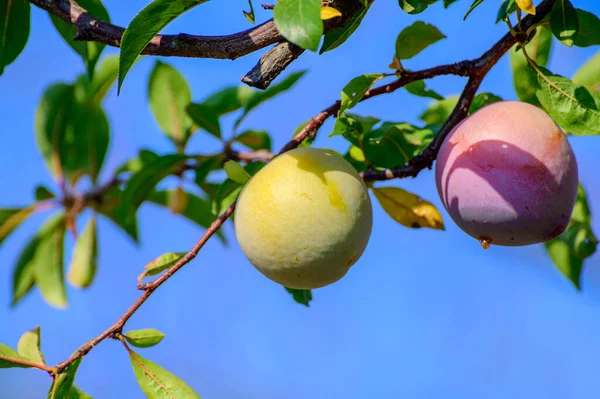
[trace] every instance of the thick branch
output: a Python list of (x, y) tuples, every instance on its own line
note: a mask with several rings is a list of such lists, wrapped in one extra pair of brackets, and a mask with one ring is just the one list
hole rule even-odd
[[(174, 35), (156, 35), (141, 54), (200, 58), (235, 59), (261, 49), (277, 42), (283, 40), (273, 21), (270, 20), (262, 24), (242, 32), (221, 36), (200, 36), (184, 34)], [(37, 6), (59, 17), (74, 26), (78, 32), (77, 40), (94, 41), (116, 47), (120, 47), (121, 39), (125, 29), (101, 20), (90, 14), (73, 0), (27, 0)]]
[[(415, 176), (426, 167), (430, 167), (437, 154), (439, 147), (452, 128), (466, 116), (472, 100), (486, 74), (499, 59), (516, 43), (516, 39), (508, 33), (482, 56), (472, 61), (465, 61), (454, 64), (440, 66), (420, 71), (406, 72), (398, 79), (392, 83), (369, 90), (361, 101), (383, 94), (392, 92), (411, 82), (446, 74), (452, 74), (462, 76), (468, 76), (469, 80), (454, 110), (449, 118), (425, 151), (405, 165), (387, 170), (371, 170), (363, 173), (363, 177), (368, 180), (382, 180), (402, 177)], [(159, 287), (196, 256), (204, 245), (234, 212), (236, 201), (226, 211), (215, 220), (190, 251), (175, 264), (154, 281), (139, 287), (145, 291), (114, 324), (101, 334), (78, 349), (71, 357), (56, 366), (56, 372), (61, 373), (70, 364), (77, 359), (85, 355), (96, 345), (108, 337), (113, 337), (120, 333), (128, 320)], [(337, 114), (340, 108), (340, 102), (338, 101), (315, 116), (309, 122), (295, 137), (282, 148), (279, 154), (295, 148), (308, 137), (313, 137), (326, 119)], [(522, 29), (525, 30), (541, 21), (549, 12), (555, 0), (544, 0), (537, 8), (537, 16), (529, 16), (523, 20)]]

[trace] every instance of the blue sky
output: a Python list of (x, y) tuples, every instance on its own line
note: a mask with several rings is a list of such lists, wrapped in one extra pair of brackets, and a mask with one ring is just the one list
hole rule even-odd
[[(448, 231), (410, 230), (393, 222), (374, 204), (374, 231), (365, 254), (342, 281), (315, 291), (310, 309), (296, 305), (281, 287), (264, 278), (244, 259), (229, 224), (225, 229), (230, 242), (227, 249), (213, 239), (196, 258), (157, 292), (129, 322), (128, 329), (152, 327), (167, 333), (160, 346), (139, 352), (185, 380), (204, 398), (575, 398), (597, 398), (600, 386), (597, 373), (600, 356), (600, 256), (587, 261), (581, 294), (553, 268), (542, 246), (482, 250), (477, 242), (460, 231), (443, 212)], [(69, 289), (70, 308), (60, 311), (47, 306), (36, 291), (14, 309), (9, 308), (12, 267), (24, 243), (46, 215), (36, 215), (6, 241), (0, 251), (0, 342), (14, 347), (21, 333), (41, 324), (43, 351), (51, 365), (63, 360), (81, 344), (110, 326), (138, 295), (134, 281), (145, 263), (165, 252), (188, 250), (202, 233), (199, 228), (150, 204), (140, 208), (141, 246), (137, 246), (105, 220), (100, 222), (100, 270), (93, 287), (84, 291)], [(244, 123), (246, 128), (268, 129), (274, 138), (274, 149), (284, 144), (298, 125), (337, 99), (344, 84), (356, 75), (385, 71), (393, 52), (396, 34), (417, 19), (436, 24), (448, 37), (405, 65), (415, 69), (477, 57), (505, 33), (505, 26), (493, 24), (499, 1), (488, 0), (462, 22), (470, 1), (458, 1), (445, 12), (439, 3), (418, 16), (405, 15), (394, 1), (376, 1), (361, 27), (343, 47), (324, 55), (304, 54), (288, 71), (308, 68), (310, 72), (292, 91), (257, 109)], [(0, 151), (0, 207), (30, 204), (36, 183), (53, 184), (35, 145), (33, 125), (34, 111), (45, 86), (56, 81), (70, 81), (84, 70), (81, 60), (59, 37), (45, 12), (33, 8), (31, 40), (20, 58), (0, 77), (1, 146)], [(120, 97), (112, 91), (106, 103), (113, 134), (104, 177), (117, 165), (147, 147), (164, 154), (172, 150), (153, 119), (146, 97), (147, 78), (155, 60), (146, 56), (130, 71)], [(115, 341), (105, 341), (84, 358), (75, 383), (95, 398), (142, 398), (125, 351)], [(261, 55), (260, 51), (234, 62), (225, 60), (165, 59), (187, 76), (195, 101), (226, 85), (237, 83)], [(213, 35), (233, 32), (250, 27), (240, 11), (248, 6), (245, 0), (205, 3), (168, 27), (167, 31)], [(413, 122), (429, 102), (401, 91), (359, 104), (355, 111), (385, 119)], [(599, 139), (581, 137), (570, 140), (579, 162), (580, 178), (587, 187), (593, 211), (600, 212)], [(41, 371), (11, 369), (0, 372), (0, 397), (26, 399), (43, 397), (51, 380)], [(569, 76), (598, 49), (569, 49), (555, 42), (550, 64), (553, 72)], [(506, 99), (515, 99), (507, 56), (489, 74), (481, 87)], [(431, 171), (413, 179), (385, 183), (412, 190), (441, 208)], [(114, 22), (125, 26), (147, 0), (104, 1)], [(465, 81), (461, 78), (441, 77), (427, 83), (444, 96), (459, 93)], [(328, 121), (315, 145), (343, 150), (348, 147), (341, 138), (326, 139), (333, 125)], [(203, 133), (192, 138), (190, 151), (202, 152), (216, 150), (218, 143)], [(593, 0), (575, 0), (575, 6), (600, 14), (600, 3)], [(257, 20), (264, 21), (270, 13), (257, 9)], [(600, 234), (600, 216), (593, 225)]]

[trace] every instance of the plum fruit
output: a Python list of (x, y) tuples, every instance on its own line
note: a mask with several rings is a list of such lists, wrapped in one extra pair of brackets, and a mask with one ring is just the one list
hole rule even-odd
[(435, 166), (435, 175), (438, 192), (446, 209), (454, 221), (463, 231), (479, 240), (484, 245), (520, 246), (549, 241), (561, 234), (567, 227), (575, 202), (578, 185), (578, 169), (573, 151), (564, 133), (544, 111), (530, 104), (516, 101), (500, 101), (486, 106), (472, 114), (455, 127), (445, 139), (440, 149)]
[(266, 277), (289, 288), (304, 289), (318, 288), (332, 283), (342, 278), (362, 254), (368, 243), (372, 226), (372, 208), (366, 186), (354, 168), (338, 154), (327, 150), (311, 148), (300, 148), (285, 153), (277, 157), (253, 176), (243, 189), (239, 198), (235, 215), (235, 231), (241, 249), (252, 264)]

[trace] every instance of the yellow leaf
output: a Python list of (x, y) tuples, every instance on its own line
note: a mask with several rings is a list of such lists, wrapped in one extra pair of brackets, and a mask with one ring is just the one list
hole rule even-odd
[(525, 12), (529, 14), (534, 15), (536, 14), (536, 9), (534, 4), (533, 4), (532, 0), (516, 0), (516, 2), (519, 8)]
[(444, 226), (442, 217), (438, 210), (429, 202), (420, 198), (416, 195), (396, 187), (383, 187), (379, 188), (372, 188), (372, 191), (384, 210), (395, 220), (402, 225), (413, 228), (417, 228), (428, 227), (434, 229), (444, 230)]
[(176, 190), (172, 191), (169, 197), (168, 202), (168, 206), (173, 214), (179, 214), (185, 211), (187, 207), (188, 203), (188, 196), (186, 192), (179, 186)]
[(331, 18), (342, 16), (341, 12), (336, 9), (335, 8), (326, 6), (321, 8), (321, 19), (324, 20), (333, 19)]

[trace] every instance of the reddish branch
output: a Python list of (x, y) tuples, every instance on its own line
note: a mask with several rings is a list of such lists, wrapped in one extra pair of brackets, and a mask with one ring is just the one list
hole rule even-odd
[[(420, 71), (406, 72), (395, 82), (372, 89), (363, 97), (363, 101), (382, 94), (392, 92), (411, 82), (446, 74), (470, 77), (456, 106), (448, 119), (425, 151), (406, 164), (395, 168), (384, 170), (371, 170), (364, 172), (363, 177), (368, 180), (381, 180), (411, 176), (415, 176), (422, 170), (431, 166), (444, 139), (451, 129), (465, 117), (480, 84), (487, 73), (506, 52), (516, 44), (516, 39), (508, 33), (482, 56), (474, 60), (436, 67)], [(69, 358), (55, 367), (56, 373), (61, 373), (75, 360), (85, 355), (104, 339), (118, 336), (129, 319), (160, 286), (196, 256), (204, 245), (234, 212), (235, 201), (225, 212), (216, 219), (190, 251), (156, 280), (141, 286), (143, 293), (112, 326), (98, 336), (82, 346)], [(336, 102), (311, 119), (307, 125), (289, 142), (281, 149), (280, 154), (295, 148), (308, 137), (313, 137), (325, 121), (339, 111), (340, 103)], [(544, 0), (537, 8), (537, 14), (523, 19), (521, 26), (524, 31), (538, 23), (548, 14), (555, 0)], [(47, 3), (51, 1), (36, 0), (33, 3)], [(51, 3), (60, 3), (65, 2), (57, 0)]]

